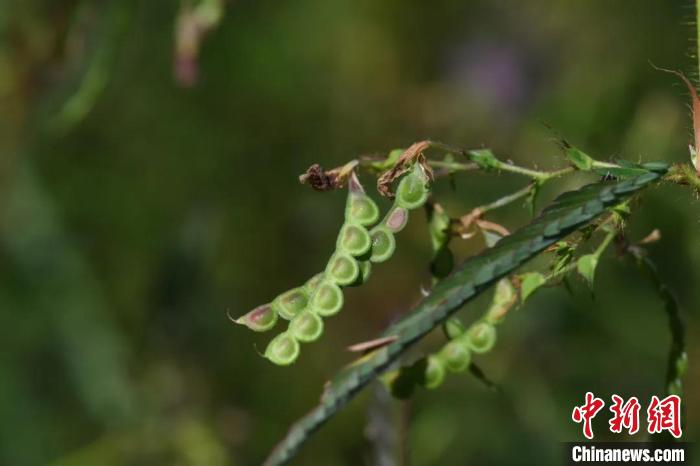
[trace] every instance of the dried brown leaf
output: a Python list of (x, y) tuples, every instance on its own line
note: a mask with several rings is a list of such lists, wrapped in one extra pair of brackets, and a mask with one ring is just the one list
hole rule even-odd
[(424, 168), (428, 176), (432, 179), (433, 175), (432, 169), (429, 167), (422, 154), (431, 145), (428, 140), (415, 143), (405, 150), (391, 169), (383, 173), (377, 180), (377, 188), (381, 195), (393, 199), (394, 195), (391, 186), (393, 182), (407, 171), (410, 164), (418, 161)]

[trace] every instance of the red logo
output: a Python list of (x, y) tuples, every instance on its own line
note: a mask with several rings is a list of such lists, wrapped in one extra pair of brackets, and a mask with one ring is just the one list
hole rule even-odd
[(604, 406), (604, 400), (597, 398), (590, 392), (586, 392), (586, 401), (584, 405), (575, 407), (572, 413), (572, 418), (574, 422), (579, 423), (583, 422), (583, 433), (586, 438), (591, 439), (594, 437), (592, 429), (591, 421)]
[(613, 404), (609, 409), (613, 414), (613, 418), (609, 420), (610, 431), (616, 433), (621, 433), (623, 428), (627, 429), (630, 435), (637, 433), (639, 430), (639, 413), (641, 405), (636, 397), (631, 397), (628, 401), (623, 404), (624, 399), (617, 395), (612, 395)]
[[(680, 407), (682, 402), (678, 395), (670, 395), (662, 399), (652, 396), (647, 409), (647, 431), (651, 434), (667, 431), (677, 438), (682, 436)], [(625, 429), (630, 436), (640, 431), (640, 423), (639, 416), (641, 408), (638, 398), (632, 397), (626, 401), (615, 393), (612, 397), (612, 405), (608, 408), (612, 415), (608, 422), (610, 431), (614, 433), (622, 433)], [(575, 406), (572, 412), (572, 420), (577, 423), (581, 423), (584, 436), (588, 439), (593, 439), (592, 419), (600, 412), (605, 405), (604, 401), (588, 391), (585, 397), (585, 403), (579, 406)]]
[(682, 432), (680, 422), (680, 407), (681, 401), (679, 396), (675, 395), (670, 395), (661, 400), (656, 396), (652, 396), (647, 412), (648, 420), (648, 433), (659, 433), (666, 430), (672, 434), (676, 438), (681, 438)]

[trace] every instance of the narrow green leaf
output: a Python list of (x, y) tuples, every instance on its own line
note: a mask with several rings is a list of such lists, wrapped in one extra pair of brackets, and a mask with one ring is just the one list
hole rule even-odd
[(531, 272), (521, 275), (521, 302), (523, 303), (539, 288), (547, 282), (544, 275), (538, 272)]

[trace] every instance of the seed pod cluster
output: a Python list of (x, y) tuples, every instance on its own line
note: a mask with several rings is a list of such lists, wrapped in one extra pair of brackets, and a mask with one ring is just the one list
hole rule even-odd
[(406, 226), (409, 216), (409, 211), (422, 207), (429, 195), (428, 178), (421, 164), (415, 164), (409, 173), (402, 178), (398, 185), (394, 202), (381, 222), (369, 231), (372, 243), (370, 262), (379, 263), (386, 261), (392, 256), (395, 249), (395, 235), (401, 231)]
[(429, 195), (428, 178), (423, 168), (417, 163), (399, 182), (394, 203), (383, 219), (378, 224), (379, 210), (376, 204), (365, 192), (355, 174), (351, 173), (348, 182), (348, 193), (343, 224), (337, 237), (336, 248), (323, 271), (310, 279), (302, 286), (286, 291), (275, 298), (271, 303), (261, 305), (235, 321), (257, 332), (264, 332), (274, 327), (280, 317), (289, 321), (288, 329), (272, 339), (265, 350), (264, 356), (276, 365), (290, 365), (296, 360), (300, 352), (300, 343), (314, 342), (322, 335), (324, 327), (323, 318), (335, 315), (342, 309), (344, 301), (343, 287), (360, 285), (369, 278), (372, 264), (386, 261), (392, 256), (395, 249), (395, 234), (402, 230), (408, 221), (409, 211), (421, 207)]
[(503, 279), (497, 284), (495, 294), (489, 307), (481, 319), (466, 327), (458, 317), (452, 317), (444, 323), (443, 328), (448, 341), (445, 345), (436, 352), (396, 371), (388, 372), (383, 380), (390, 392), (398, 398), (407, 398), (418, 384), (430, 389), (437, 388), (443, 383), (445, 376), (448, 372), (458, 373), (466, 371), (470, 368), (473, 355), (487, 353), (494, 347), (497, 337), (496, 326), (502, 322), (506, 313), (517, 303), (517, 293), (509, 279)]
[(436, 353), (428, 356), (428, 362), (424, 376), (424, 386), (429, 389), (437, 388), (441, 385), (447, 372), (457, 373), (466, 371), (470, 366), (473, 354), (485, 353), (491, 350), (495, 344), (497, 335), (496, 334), (495, 322), (491, 321), (487, 318), (483, 318), (460, 332), (460, 325), (450, 325), (452, 338)]

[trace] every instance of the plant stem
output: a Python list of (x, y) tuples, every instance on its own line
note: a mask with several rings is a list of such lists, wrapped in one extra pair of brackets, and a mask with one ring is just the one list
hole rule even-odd
[[(562, 169), (549, 172), (531, 169), (500, 161), (496, 169), (512, 173), (519, 174), (541, 181), (545, 181), (549, 179), (559, 177), (575, 171), (574, 167), (569, 167)], [(479, 166), (475, 163), (464, 163), (428, 160), (428, 164), (432, 167), (446, 169), (452, 171), (469, 171), (478, 170)], [(608, 165), (605, 166), (617, 166), (612, 164)]]
[(550, 178), (551, 174), (547, 172), (540, 171), (518, 166), (513, 164), (503, 162), (499, 160), (496, 169), (504, 171), (519, 174), (538, 180), (543, 181)]
[(466, 163), (452, 162), (440, 161), (428, 160), (429, 165), (434, 168), (440, 168), (447, 169), (453, 171), (465, 171), (476, 170), (479, 168), (477, 164), (473, 163)]
[[(529, 177), (535, 180), (544, 181), (571, 173), (577, 170), (573, 167), (567, 167), (562, 169), (551, 171), (544, 171), (526, 168), (510, 163), (497, 160), (497, 164), (496, 169)], [(430, 141), (430, 147), (461, 154), (468, 158), (468, 150), (448, 144), (436, 141)], [(596, 161), (594, 161), (594, 168), (619, 168), (618, 164)], [(478, 169), (472, 164), (455, 164), (448, 162), (447, 164), (469, 168), (458, 168), (462, 170), (469, 170)], [(430, 161), (430, 165), (438, 167), (440, 165), (434, 165), (434, 161)], [(449, 168), (447, 165), (445, 168)]]
[(488, 204), (483, 205), (477, 208), (482, 214), (486, 212), (494, 210), (500, 208), (526, 196), (530, 194), (534, 188), (535, 183), (531, 183), (523, 188), (510, 194), (500, 198), (495, 201)]
[(607, 234), (596, 250), (594, 251), (594, 255), (599, 258), (612, 241), (617, 236), (618, 232), (616, 229), (611, 229)]

